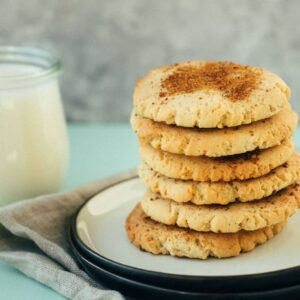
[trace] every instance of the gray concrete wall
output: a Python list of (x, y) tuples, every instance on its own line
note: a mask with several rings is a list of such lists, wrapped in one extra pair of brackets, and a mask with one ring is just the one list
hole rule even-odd
[(64, 73), (61, 84), (66, 112), (69, 120), (80, 121), (127, 121), (131, 109), (132, 95), (135, 80), (152, 67), (190, 59), (231, 60), (243, 63), (262, 66), (280, 74), (292, 86), (294, 107), (300, 112), (300, 87), (298, 82), (300, 75), (300, 1), (295, 0), (126, 0), (97, 1), (93, 0), (46, 0), (0, 0), (0, 44), (39, 46), (52, 51), (60, 56), (64, 63)]

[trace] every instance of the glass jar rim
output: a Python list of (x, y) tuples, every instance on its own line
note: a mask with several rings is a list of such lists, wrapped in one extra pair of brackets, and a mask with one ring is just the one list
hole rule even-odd
[(30, 47), (8, 46), (0, 46), (0, 65), (4, 64), (20, 66), (32, 66), (37, 67), (33, 71), (25, 74), (24, 73), (6, 76), (0, 74), (0, 89), (6, 89), (10, 88), (19, 87), (54, 77), (59, 75), (62, 69), (62, 64), (59, 59), (48, 52), (44, 50), (37, 48)]

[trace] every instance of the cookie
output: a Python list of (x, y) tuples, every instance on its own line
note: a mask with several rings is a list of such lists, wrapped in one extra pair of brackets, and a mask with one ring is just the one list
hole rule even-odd
[(282, 230), (284, 226), (284, 222), (254, 231), (240, 231), (236, 233), (224, 233), (198, 232), (191, 230), (161, 224), (152, 220), (144, 214), (139, 204), (138, 204), (126, 219), (126, 229), (129, 240), (136, 246), (143, 250), (147, 251), (154, 254), (159, 254), (202, 259), (206, 259), (210, 256), (221, 258), (238, 256), (242, 252), (249, 252), (257, 246), (264, 243)]
[(224, 156), (238, 154), (258, 149), (263, 149), (272, 147), (279, 144), (285, 139), (289, 138), (296, 128), (298, 119), (297, 114), (288, 107), (282, 111), (275, 115), (267, 119), (238, 127), (222, 129), (210, 129), (188, 128), (167, 125), (161, 122), (159, 123), (146, 118), (141, 117), (133, 113), (131, 117), (131, 124), (140, 141), (145, 144), (150, 144), (153, 148), (177, 154), (183, 154), (189, 156), (198, 156), (202, 155), (212, 157)]
[(283, 165), (276, 168), (266, 175), (254, 179), (250, 179), (243, 181), (219, 182), (203, 182), (187, 180), (172, 179), (160, 174), (149, 168), (146, 163), (142, 163), (139, 167), (139, 176), (148, 186), (153, 192), (158, 193), (164, 198), (170, 199), (180, 203), (190, 202), (197, 205), (214, 204), (218, 204), (225, 205), (235, 201), (246, 202), (264, 198), (300, 180), (300, 156), (294, 153), (293, 156)]
[(142, 158), (150, 168), (161, 174), (171, 178), (198, 181), (221, 181), (244, 180), (259, 177), (268, 173), (273, 169), (283, 164), (290, 159), (293, 153), (293, 146), (292, 142), (287, 140), (281, 144), (271, 148), (249, 152), (242, 154), (217, 158), (211, 158), (203, 156), (194, 157), (170, 153), (155, 149), (148, 145), (141, 144), (140, 149), (140, 153)]
[(219, 128), (237, 126), (268, 118), (281, 111), (286, 105), (290, 96), (290, 90), (286, 83), (276, 75), (261, 68), (242, 65), (230, 62), (202, 61), (191, 61), (153, 69), (144, 77), (138, 80), (134, 93), (134, 109), (138, 115), (155, 121), (184, 127)]
[(168, 225), (175, 225), (203, 232), (228, 233), (233, 233), (242, 230), (251, 231), (259, 229), (285, 221), (296, 212), (300, 204), (300, 185), (295, 184), (271, 196), (258, 201), (247, 203), (234, 203), (226, 206), (214, 205), (198, 205), (178, 203), (168, 199), (164, 199), (159, 195), (147, 190), (141, 202), (141, 206), (146, 215), (158, 222)]

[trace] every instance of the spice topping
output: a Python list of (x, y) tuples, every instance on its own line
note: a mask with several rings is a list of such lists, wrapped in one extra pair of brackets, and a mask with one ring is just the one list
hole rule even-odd
[(160, 97), (172, 96), (173, 95), (193, 93), (200, 90), (211, 89), (222, 92), (223, 95), (232, 101), (245, 100), (256, 87), (260, 80), (261, 73), (260, 69), (242, 65), (231, 62), (205, 62), (205, 63), (181, 65), (174, 65), (174, 72), (164, 79), (163, 79), (161, 84), (162, 88), (162, 92), (160, 93)]

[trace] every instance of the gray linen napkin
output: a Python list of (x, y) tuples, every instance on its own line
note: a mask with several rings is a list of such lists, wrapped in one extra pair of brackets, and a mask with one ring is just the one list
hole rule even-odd
[(103, 187), (123, 179), (129, 178), (136, 174), (136, 171), (129, 171), (100, 181), (70, 192), (64, 193), (47, 195), (32, 199), (23, 201), (4, 207), (0, 209), (0, 259), (7, 262), (28, 276), (50, 287), (68, 298), (77, 300), (84, 299), (118, 300), (123, 298), (118, 292), (114, 291), (106, 290), (99, 284), (94, 282), (86, 273), (79, 269), (70, 250), (67, 240), (67, 233), (68, 227), (71, 217), (85, 201)]

